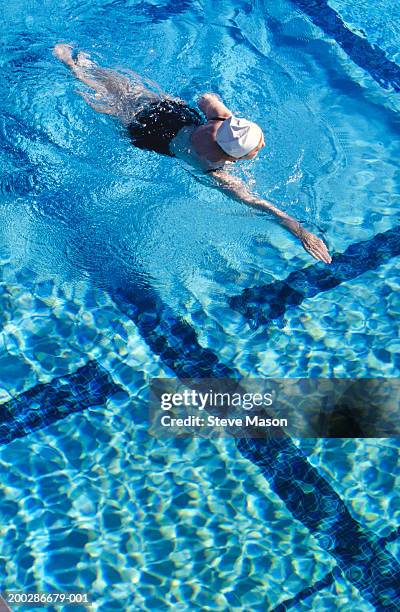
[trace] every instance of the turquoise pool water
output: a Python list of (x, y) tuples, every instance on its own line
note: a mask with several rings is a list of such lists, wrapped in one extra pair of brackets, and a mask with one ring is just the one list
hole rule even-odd
[[(384, 4), (389, 26), (383, 27), (381, 6), (364, 3), (320, 2), (317, 18), (308, 2), (218, 2), (118, 2), (80, 3), (69, 0), (55, 6), (49, 2), (11, 2), (2, 8), (2, 68), (0, 121), (2, 218), (0, 222), (1, 298), (0, 401), (12, 415), (20, 400), (34, 407), (33, 390), (40, 388), (55, 404), (54, 386), (91, 366), (88, 388), (96, 397), (86, 404), (79, 394), (70, 400), (71, 414), (11, 431), (7, 418), (1, 426), (5, 442), (0, 448), (0, 564), (3, 590), (91, 592), (94, 610), (272, 610), (351, 610), (398, 609), (393, 592), (372, 573), (363, 585), (358, 574), (376, 567), (366, 553), (357, 557), (357, 568), (344, 561), (325, 533), (312, 526), (293, 477), (293, 498), (299, 501), (297, 512), (275, 484), (273, 459), (269, 475), (231, 440), (157, 441), (147, 435), (147, 390), (150, 377), (229, 369), (234, 375), (278, 377), (397, 377), (399, 373), (399, 262), (390, 232), (398, 231), (400, 198), (397, 66), (399, 36), (397, 3)], [(109, 117), (97, 115), (75, 93), (76, 83), (50, 50), (59, 41), (71, 42), (107, 66), (134, 69), (192, 103), (202, 91), (217, 91), (231, 108), (261, 123), (268, 143), (259, 158), (236, 170), (261, 196), (268, 197), (325, 238), (333, 254), (364, 243), (370, 245), (355, 265), (350, 252), (334, 269), (347, 271), (342, 281), (326, 290), (320, 283), (280, 317), (266, 316), (269, 300), (263, 296), (250, 310), (231, 307), (246, 289), (274, 286), (304, 268), (310, 286), (315, 266), (307, 254), (279, 226), (190, 176), (177, 161), (132, 148), (120, 127)], [(340, 501), (336, 514), (346, 508), (353, 519), (340, 538), (380, 543), (382, 560), (372, 546), (377, 564), (392, 563), (394, 589), (400, 560), (395, 533), (399, 523), (398, 442), (390, 439), (294, 440), (286, 455), (289, 471), (295, 450), (320, 478), (307, 485), (319, 498), (317, 513), (330, 515), (326, 497), (335, 491)], [(380, 47), (389, 62), (378, 76), (373, 53), (348, 51), (348, 33)], [(155, 333), (145, 319), (153, 309), (158, 316)], [(95, 395), (102, 375), (109, 392)]]

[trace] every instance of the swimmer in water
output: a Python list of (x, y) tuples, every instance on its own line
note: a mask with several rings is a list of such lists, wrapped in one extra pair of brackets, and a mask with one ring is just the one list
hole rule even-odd
[(332, 261), (326, 246), (322, 240), (302, 227), (300, 223), (267, 201), (251, 193), (245, 183), (225, 170), (227, 163), (253, 159), (265, 145), (263, 132), (258, 125), (245, 119), (234, 116), (216, 94), (204, 93), (198, 100), (198, 106), (207, 120), (196, 110), (187, 105), (183, 100), (166, 95), (153, 83), (149, 89), (137, 74), (129, 71), (129, 77), (112, 70), (103, 68), (93, 62), (87, 54), (80, 52), (74, 57), (71, 45), (57, 44), (54, 48), (54, 55), (69, 67), (75, 76), (94, 92), (78, 92), (91, 107), (98, 112), (117, 116), (127, 128), (133, 144), (137, 147), (184, 159), (194, 166), (211, 175), (223, 192), (250, 206), (272, 214), (274, 218), (300, 240), (305, 250), (315, 258), (328, 264)]

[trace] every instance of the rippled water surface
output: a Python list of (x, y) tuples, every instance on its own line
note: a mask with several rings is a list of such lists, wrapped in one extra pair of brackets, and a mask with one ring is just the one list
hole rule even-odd
[[(231, 299), (250, 286), (269, 285), (314, 262), (294, 239), (275, 223), (196, 179), (178, 161), (131, 147), (123, 128), (112, 118), (94, 113), (75, 92), (84, 88), (51, 53), (56, 42), (69, 42), (106, 67), (133, 70), (193, 104), (203, 91), (216, 91), (233, 111), (261, 123), (267, 143), (258, 158), (234, 170), (260, 195), (269, 198), (326, 240), (333, 254), (398, 226), (400, 205), (398, 92), (381, 86), (294, 3), (251, 1), (138, 1), (61, 2), (14, 0), (1, 6), (0, 154), (1, 158), (0, 283), (0, 401), (7, 402), (37, 385), (71, 373), (95, 360), (121, 388), (120, 394), (105, 399), (105, 405), (83, 411), (0, 447), (0, 565), (4, 588), (37, 591), (90, 591), (97, 610), (270, 610), (319, 580), (337, 566), (334, 558), (291, 512), (254, 465), (229, 441), (156, 441), (146, 434), (148, 378), (175, 374), (151, 349), (128, 313), (123, 314), (114, 299), (121, 290), (151, 287), (172, 313), (192, 325), (201, 346), (212, 349), (222, 363), (234, 367), (240, 375), (288, 377), (315, 376), (361, 377), (398, 376), (400, 263), (389, 254), (383, 264), (287, 309), (283, 318), (258, 327), (231, 306)], [(361, 526), (382, 537), (399, 524), (398, 449), (395, 440), (324, 440), (295, 442), (341, 498)], [(384, 28), (381, 5), (333, 0), (330, 5), (352, 31), (380, 46), (391, 60), (398, 61), (398, 3), (385, 3), (388, 17)], [(296, 607), (300, 610), (374, 610), (344, 576)]]

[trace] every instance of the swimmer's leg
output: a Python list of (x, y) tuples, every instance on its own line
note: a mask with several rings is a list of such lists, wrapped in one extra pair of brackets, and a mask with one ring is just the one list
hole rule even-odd
[[(68, 66), (77, 78), (96, 92), (91, 97), (85, 92), (77, 91), (91, 107), (98, 112), (115, 115), (119, 117), (123, 123), (129, 124), (135, 114), (149, 102), (160, 99), (160, 95), (156, 94), (144, 86), (139, 76), (134, 80), (122, 75), (116, 71), (101, 67), (90, 59), (88, 53), (78, 52), (76, 59), (73, 58), (71, 45), (65, 44), (56, 44), (53, 51), (55, 56)], [(96, 103), (101, 100), (101, 105)]]
[[(98, 81), (86, 74), (85, 67), (88, 68), (87, 61), (87, 56), (84, 54), (78, 54), (77, 60), (74, 60), (72, 54), (72, 46), (65, 44), (56, 44), (53, 50), (54, 55), (70, 68), (77, 78), (100, 94), (104, 95), (106, 92), (104, 86)], [(83, 57), (86, 61), (86, 67), (84, 62), (82, 62)], [(90, 63), (94, 66), (93, 62)]]
[(77, 93), (84, 99), (87, 104), (97, 112), (105, 114), (114, 115), (119, 115), (118, 111), (117, 111), (113, 108), (111, 106), (96, 104), (91, 100), (89, 95), (85, 92), (77, 90), (76, 89), (76, 93)]

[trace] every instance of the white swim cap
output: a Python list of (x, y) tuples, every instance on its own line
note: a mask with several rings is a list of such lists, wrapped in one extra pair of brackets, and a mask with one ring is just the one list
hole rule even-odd
[(216, 141), (223, 151), (232, 157), (239, 158), (251, 152), (259, 143), (263, 133), (260, 127), (256, 124), (245, 119), (232, 116), (223, 121), (216, 134)]

